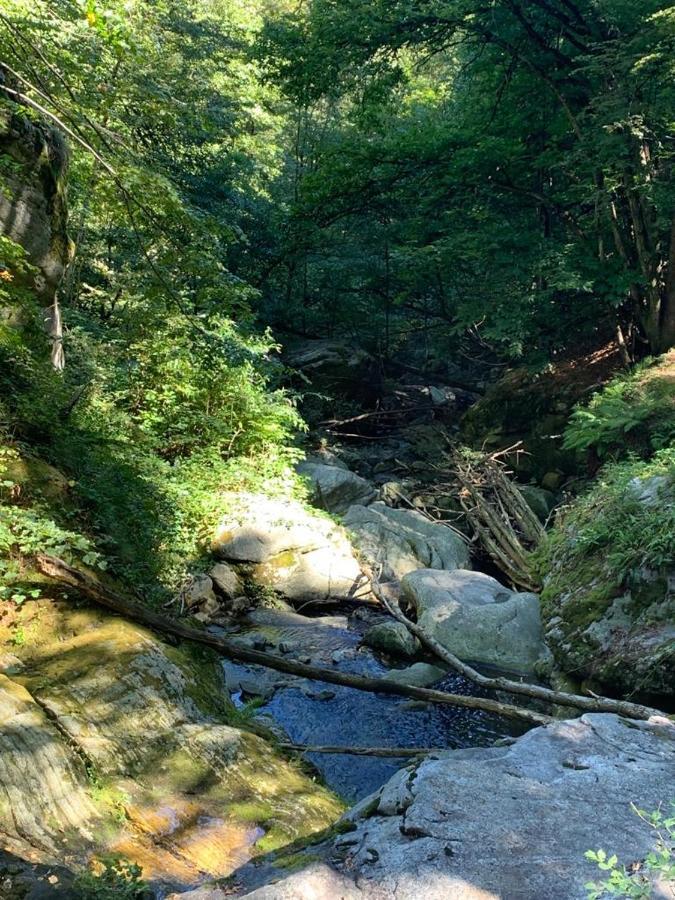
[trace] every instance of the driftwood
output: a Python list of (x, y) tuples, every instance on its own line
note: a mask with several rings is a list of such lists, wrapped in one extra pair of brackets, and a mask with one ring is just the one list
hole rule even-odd
[(92, 601), (158, 631), (210, 647), (225, 657), (245, 663), (255, 664), (286, 673), (314, 680), (352, 688), (366, 692), (403, 696), (432, 703), (476, 709), (526, 722), (531, 725), (549, 724), (554, 720), (547, 715), (491, 699), (459, 695), (432, 689), (399, 684), (383, 679), (343, 673), (335, 670), (301, 663), (245, 647), (229, 639), (204, 632), (130, 601), (106, 586), (96, 578), (71, 566), (60, 559), (39, 553), (36, 558), (37, 567), (42, 574), (51, 579), (74, 589)]
[(279, 745), (282, 749), (297, 752), (306, 753), (341, 754), (358, 756), (392, 758), (414, 758), (418, 756), (424, 756), (434, 753), (444, 752), (449, 748), (404, 748), (370, 747), (334, 746), (311, 746), (288, 743), (280, 743)]
[(404, 625), (429, 650), (440, 660), (479, 686), (492, 690), (498, 690), (547, 702), (553, 704), (567, 706), (589, 712), (603, 712), (612, 713), (629, 718), (645, 720), (653, 716), (666, 716), (662, 711), (639, 704), (598, 696), (584, 696), (558, 691), (538, 685), (516, 681), (503, 677), (487, 677), (462, 661), (444, 647), (416, 623), (412, 622), (396, 607), (389, 602), (374, 578), (371, 582), (371, 588), (389, 614)]
[(452, 456), (452, 472), (459, 485), (459, 501), (475, 536), (496, 564), (514, 584), (527, 590), (537, 591), (540, 586), (532, 573), (529, 557), (545, 535), (545, 529), (527, 503), (519, 490), (509, 477), (501, 457), (518, 449), (518, 445), (503, 451), (483, 456), (477, 460), (470, 460), (457, 453)]

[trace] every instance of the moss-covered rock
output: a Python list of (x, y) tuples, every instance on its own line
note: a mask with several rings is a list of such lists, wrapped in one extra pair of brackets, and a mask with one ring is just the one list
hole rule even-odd
[[(0, 628), (0, 652), (10, 648), (23, 665), (0, 681), (0, 705), (22, 704), (17, 713), (0, 717), (0, 747), (14, 747), (18, 716), (28, 734), (15, 765), (4, 750), (0, 783), (1, 832), (9, 836), (4, 848), (66, 858), (76, 867), (88, 856), (112, 849), (140, 865), (148, 879), (177, 887), (196, 885), (206, 878), (224, 877), (254, 855), (281, 847), (324, 828), (337, 819), (343, 808), (335, 798), (261, 736), (234, 726), (242, 721), (226, 698), (219, 660), (208, 650), (195, 651), (167, 644), (142, 627), (99, 611), (46, 597), (12, 610), (11, 624)], [(14, 640), (20, 628), (22, 643)]]
[[(675, 695), (675, 593), (672, 586), (675, 567), (675, 458), (672, 451), (664, 451), (648, 463), (629, 462), (606, 468), (590, 491), (576, 500), (559, 519), (540, 552), (539, 566), (544, 577), (542, 608), (547, 642), (560, 669), (579, 679), (590, 679), (609, 692)], [(659, 484), (658, 494), (647, 488)]]

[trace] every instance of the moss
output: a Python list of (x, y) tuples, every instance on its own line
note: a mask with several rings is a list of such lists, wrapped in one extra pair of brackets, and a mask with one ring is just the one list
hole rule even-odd
[(173, 646), (165, 643), (163, 649), (166, 656), (185, 673), (187, 680), (185, 692), (204, 714), (227, 720), (236, 710), (227, 693), (220, 663), (220, 657), (209, 648), (190, 645)]
[(291, 872), (298, 871), (307, 867), (314, 862), (321, 861), (321, 856), (317, 854), (299, 852), (297, 853), (291, 853), (282, 855), (275, 859), (274, 866), (287, 872)]

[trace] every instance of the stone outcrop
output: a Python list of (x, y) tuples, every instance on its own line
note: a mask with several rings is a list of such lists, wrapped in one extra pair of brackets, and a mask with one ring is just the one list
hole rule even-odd
[[(61, 315), (56, 292), (72, 252), (67, 230), (66, 176), (68, 163), (68, 150), (63, 138), (58, 130), (28, 118), (17, 108), (3, 107), (0, 111), (0, 156), (12, 164), (3, 168), (0, 184), (0, 233), (22, 248), (31, 269), (19, 264), (11, 266), (8, 273), (14, 284), (29, 287), (44, 310), (44, 326), (52, 341), (51, 358), (53, 366), (60, 371), (64, 364)], [(18, 326), (24, 325), (25, 311), (8, 307), (0, 309), (0, 316)], [(0, 260), (1, 268), (7, 265), (6, 260)]]
[(417, 569), (423, 568), (449, 570), (470, 568), (469, 549), (464, 539), (445, 524), (433, 522), (415, 510), (391, 508), (382, 502), (376, 502), (369, 506), (352, 506), (343, 520), (355, 544), (382, 581), (397, 580)]
[(272, 499), (263, 495), (241, 493), (228, 495), (225, 502), (229, 511), (217, 528), (212, 544), (213, 553), (237, 566), (255, 583), (278, 593), (292, 603), (346, 599), (367, 592), (367, 585), (349, 542), (342, 529), (327, 517), (309, 511), (296, 501)]
[[(644, 810), (656, 809), (670, 792), (675, 761), (675, 727), (665, 719), (636, 723), (606, 715), (591, 715), (534, 729), (508, 746), (447, 751), (397, 773), (380, 791), (362, 802), (345, 817), (356, 827), (306, 852), (306, 867), (291, 873), (274, 872), (268, 883), (240, 895), (256, 900), (295, 898), (362, 900), (494, 900), (586, 900), (585, 883), (604, 876), (584, 855), (587, 850), (602, 847), (628, 865), (643, 859), (655, 845), (654, 831), (634, 813), (631, 803)], [(184, 900), (218, 900), (227, 896), (217, 888), (186, 896)]]
[[(341, 811), (338, 802), (297, 767), (277, 755), (261, 737), (225, 723), (231, 711), (216, 659), (191, 657), (187, 651), (164, 644), (145, 629), (106, 614), (51, 602), (29, 601), (19, 611), (29, 640), (21, 651), (23, 665), (4, 667), (18, 674), (0, 676), (0, 849), (26, 860), (49, 861), (55, 857), (72, 868), (82, 864), (89, 853), (117, 852), (142, 866), (144, 877), (156, 886), (184, 888), (228, 874), (256, 854), (328, 826)], [(18, 888), (23, 876), (19, 870), (11, 885)]]
[(35, 123), (17, 111), (13, 113), (6, 107), (0, 110), (0, 153), (13, 161), (14, 165), (3, 171), (0, 187), (0, 232), (23, 247), (29, 263), (39, 269), (33, 287), (46, 306), (51, 304), (69, 258), (70, 250), (66, 229), (67, 213), (65, 190), (68, 154), (64, 140), (57, 130)]
[[(575, 551), (578, 540), (578, 533), (573, 517), (568, 524), (564, 522), (556, 538), (556, 553), (544, 582), (542, 601), (546, 640), (560, 669), (578, 679), (588, 679), (600, 693), (605, 690), (675, 697), (675, 559), (664, 554), (664, 565), (659, 569), (635, 568), (624, 578), (617, 578), (616, 568), (607, 562), (606, 546), (590, 547), (581, 561)], [(624, 488), (624, 501), (650, 509), (667, 510), (675, 504), (675, 482), (668, 475), (652, 475), (644, 478), (634, 477)], [(669, 538), (668, 529), (661, 524), (664, 540)]]
[(489, 576), (481, 573), (462, 570), (448, 571), (421, 569), (406, 576), (401, 583), (402, 594), (401, 605), (414, 613), (418, 624), (441, 644), (463, 660), (491, 665), (508, 671), (530, 673), (545, 653), (538, 597), (534, 594), (511, 591)]

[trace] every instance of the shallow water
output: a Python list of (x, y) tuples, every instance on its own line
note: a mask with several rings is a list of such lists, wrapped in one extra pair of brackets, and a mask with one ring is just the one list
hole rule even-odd
[[(412, 702), (404, 697), (373, 694), (335, 685), (318, 683), (261, 669), (224, 663), (229, 682), (250, 676), (277, 685), (276, 693), (260, 708), (260, 715), (269, 723), (270, 718), (286, 733), (291, 742), (306, 745), (443, 748), (490, 745), (498, 738), (523, 732), (512, 722), (480, 711)], [(394, 664), (388, 666), (369, 649), (358, 647), (363, 632), (368, 625), (357, 619), (340, 616), (310, 618), (271, 610), (258, 610), (240, 633), (248, 640), (263, 637), (276, 645), (283, 641), (294, 646), (288, 658), (311, 657), (312, 663), (347, 672), (376, 676), (384, 675)], [(327, 784), (349, 803), (372, 793), (409, 760), (367, 757), (338, 754), (311, 753), (306, 755), (321, 773)], [(479, 695), (482, 691), (461, 676), (450, 674), (436, 686), (458, 694)], [(331, 660), (335, 651), (346, 651), (337, 664)], [(242, 702), (241, 692), (234, 691), (235, 702)], [(322, 693), (331, 697), (321, 700)]]

